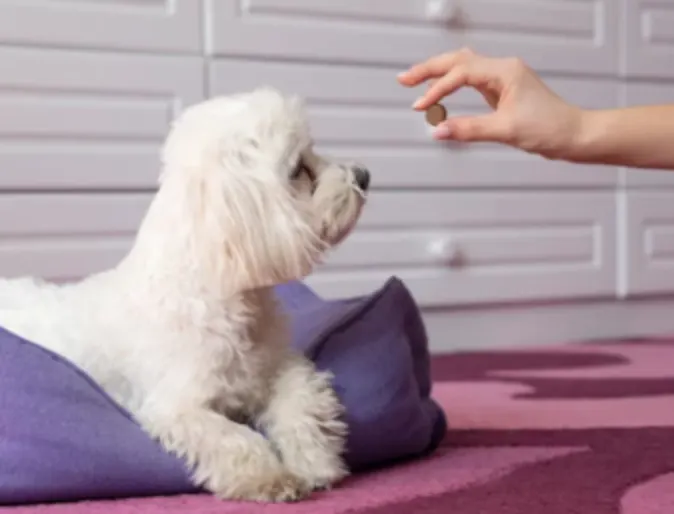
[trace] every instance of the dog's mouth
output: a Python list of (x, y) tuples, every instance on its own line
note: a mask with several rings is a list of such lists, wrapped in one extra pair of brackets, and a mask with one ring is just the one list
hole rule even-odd
[(361, 201), (360, 209), (361, 207), (362, 209), (362, 204), (363, 204), (367, 201), (369, 189), (364, 189), (359, 185), (356, 183), (351, 183), (351, 188), (359, 197)]
[(359, 199), (357, 210), (355, 214), (347, 225), (334, 236), (336, 237), (330, 238), (329, 242), (331, 246), (336, 246), (342, 243), (351, 233), (355, 228), (360, 218), (363, 209), (367, 199), (366, 193), (362, 192), (360, 200)]

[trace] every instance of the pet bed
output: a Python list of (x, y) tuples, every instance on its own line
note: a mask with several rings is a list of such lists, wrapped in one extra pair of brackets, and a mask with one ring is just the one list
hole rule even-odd
[(0, 509), (0, 514), (203, 514), (335, 514), (450, 514), (672, 514), (674, 510), (674, 338), (633, 341), (615, 341), (493, 352), (455, 354), (432, 359), (433, 395), (447, 413), (450, 430), (440, 447), (428, 457), (374, 471), (358, 473), (332, 491), (319, 493), (304, 502), (290, 505), (257, 505), (220, 501), (203, 494)]
[[(192, 493), (196, 492), (181, 461), (166, 453), (148, 437), (124, 410), (119, 407), (83, 372), (61, 358), (0, 328), (0, 505)], [(279, 298), (291, 316), (295, 348), (308, 356), (322, 369), (329, 369), (335, 376), (335, 388), (346, 408), (346, 420), (349, 426), (346, 461), (353, 472), (427, 454), (438, 446), (446, 430), (444, 413), (430, 397), (429, 357), (423, 323), (412, 297), (400, 281), (392, 279), (372, 295), (343, 301), (324, 301), (301, 283), (286, 284), (277, 288)]]

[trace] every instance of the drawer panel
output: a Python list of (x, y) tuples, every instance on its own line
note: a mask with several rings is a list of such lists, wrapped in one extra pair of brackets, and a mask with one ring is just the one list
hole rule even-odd
[(515, 0), (470, 0), (429, 0), (412, 2), (407, 0), (249, 0), (207, 0), (208, 50), (215, 55), (238, 56), (253, 56), (320, 61), (373, 63), (403, 66), (451, 48), (469, 46), (489, 54), (522, 56), (538, 69), (598, 73), (615, 73), (618, 69), (618, 37), (619, 4), (613, 0), (597, 0), (526, 2)]
[(406, 281), (420, 304), (427, 307), (614, 296), (616, 289), (615, 243), (615, 196), (610, 193), (456, 193), (450, 192), (418, 193), (375, 192), (354, 234), (337, 249), (320, 270), (308, 279), (308, 283), (328, 297), (340, 297), (364, 294), (378, 287), (392, 274)]
[(621, 193), (620, 231), (622, 248), (620, 267), (620, 290), (623, 295), (628, 296), (647, 294), (674, 293), (674, 192), (660, 192), (630, 191)]
[[(344, 65), (317, 65), (298, 63), (281, 63), (217, 59), (209, 67), (209, 89), (212, 95), (228, 94), (268, 84), (305, 98), (309, 106), (312, 125), (318, 148), (338, 158), (356, 158), (367, 164), (375, 174), (374, 187), (491, 187), (500, 186), (537, 187), (559, 185), (594, 186), (615, 186), (619, 172), (614, 167), (584, 166), (546, 160), (501, 146), (485, 144), (473, 145), (442, 144), (433, 140), (423, 114), (414, 112), (410, 106), (419, 91), (403, 88), (396, 83), (394, 70)], [(614, 81), (550, 78), (551, 86), (572, 102), (591, 108), (615, 107), (619, 105), (619, 85)], [(476, 92), (465, 89), (445, 101), (449, 113), (481, 112), (486, 110), (485, 102)]]
[(0, 42), (15, 45), (91, 49), (134, 50), (199, 53), (202, 48), (201, 26), (202, 22), (202, 0), (55, 0), (3, 0), (0, 4)]
[[(326, 297), (342, 297), (366, 293), (378, 288), (390, 275), (397, 275), (406, 282), (422, 306), (460, 305), (607, 296), (615, 293), (615, 209), (612, 195), (599, 193), (540, 194), (456, 193), (409, 193), (375, 192), (356, 230), (307, 281)], [(30, 274), (61, 282), (114, 266), (130, 248), (138, 226), (152, 197), (148, 194), (72, 194), (0, 194), (0, 275), (13, 277)]]
[(73, 279), (112, 267), (122, 258), (131, 247), (136, 232), (152, 197), (149, 193), (130, 194), (22, 194), (0, 195), (0, 276), (11, 277), (26, 275), (35, 275), (51, 280), (61, 281)]
[(622, 0), (625, 32), (625, 52), (623, 56), (622, 68), (625, 75), (633, 77), (674, 77), (674, 69), (671, 64), (674, 60), (674, 2), (670, 0)]
[(166, 134), (170, 121), (183, 106), (204, 99), (203, 64), (201, 58), (148, 56), (0, 48), (0, 189), (129, 189), (154, 187), (159, 171), (159, 148)]

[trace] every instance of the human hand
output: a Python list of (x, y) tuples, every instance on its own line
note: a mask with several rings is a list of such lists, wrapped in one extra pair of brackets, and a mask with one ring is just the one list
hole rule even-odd
[(450, 118), (436, 127), (434, 135), (437, 139), (475, 142), (486, 141), (502, 143), (550, 158), (563, 158), (568, 148), (572, 147), (581, 122), (582, 110), (567, 103), (550, 89), (537, 74), (519, 59), (509, 58), (490, 58), (465, 49), (433, 57), (412, 67), (397, 77), (403, 86), (411, 87), (429, 81), (428, 90), (412, 105), (415, 110), (424, 110), (461, 88), (467, 86), (476, 89), (494, 111), (485, 115), (462, 116)]

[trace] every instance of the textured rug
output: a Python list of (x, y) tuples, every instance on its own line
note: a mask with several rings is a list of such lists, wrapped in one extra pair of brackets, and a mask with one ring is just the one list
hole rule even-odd
[(425, 460), (403, 463), (354, 476), (333, 491), (317, 494), (305, 502), (288, 505), (255, 505), (217, 501), (206, 495), (182, 496), (0, 509), (0, 513), (74, 514), (93, 513), (192, 513), (207, 514), (308, 513), (428, 514), (432, 513), (491, 514), (674, 514), (674, 339), (655, 340), (623, 341), (481, 353), (463, 353), (436, 357), (433, 363), (434, 396), (446, 411), (450, 430), (441, 448)]

